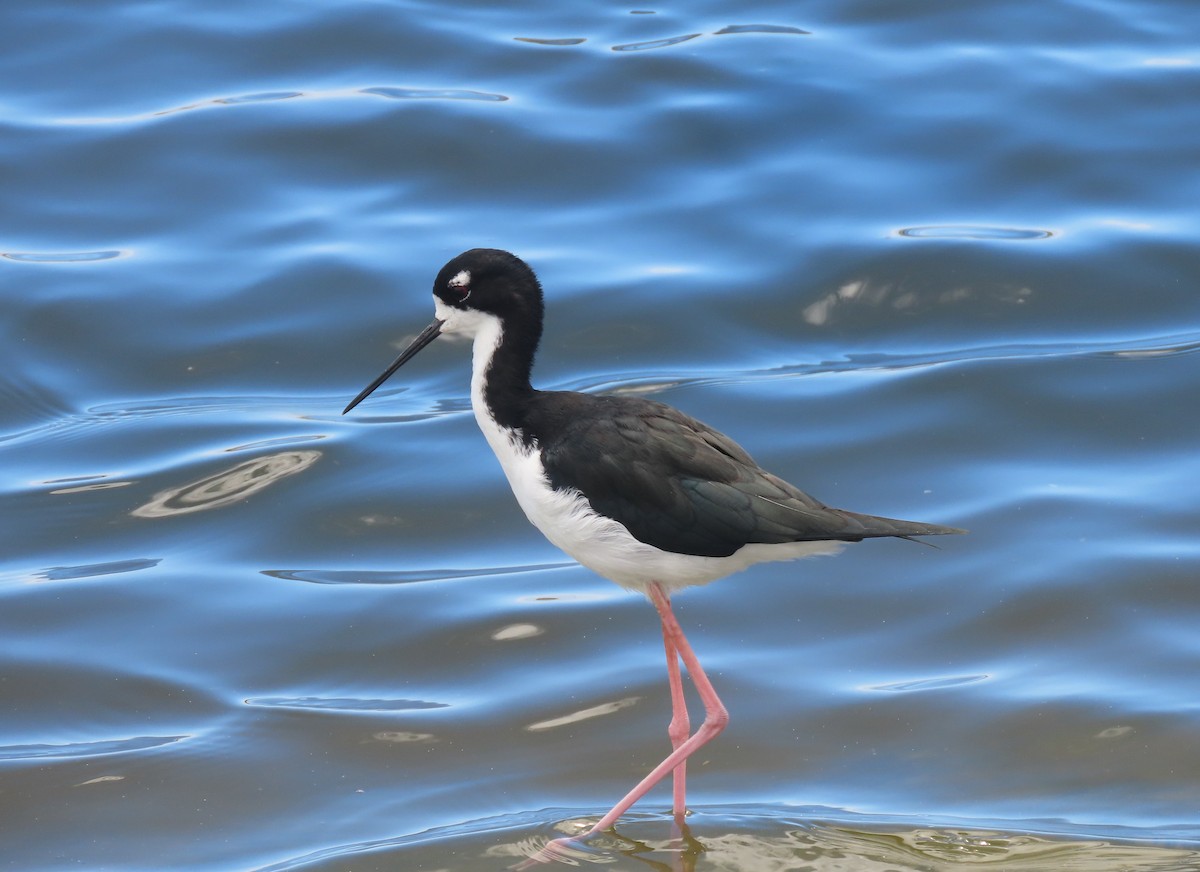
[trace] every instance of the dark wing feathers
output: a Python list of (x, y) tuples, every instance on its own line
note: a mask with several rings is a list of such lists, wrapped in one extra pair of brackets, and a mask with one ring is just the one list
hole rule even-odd
[(949, 528), (846, 512), (826, 506), (781, 479), (760, 469), (743, 449), (726, 436), (664, 404), (643, 399), (544, 392), (539, 398), (555, 397), (555, 403), (534, 403), (528, 421), (539, 443), (551, 487), (581, 490), (597, 512), (620, 522), (639, 540), (669, 552), (716, 557), (729, 556), (746, 544), (828, 540), (855, 541), (870, 537), (927, 535), (960, 531)]

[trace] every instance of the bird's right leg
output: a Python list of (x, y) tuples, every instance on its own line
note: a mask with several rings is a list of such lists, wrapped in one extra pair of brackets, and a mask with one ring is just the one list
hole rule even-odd
[[(690, 736), (690, 720), (683, 689), (678, 651), (664, 623), (663, 630), (672, 705), (672, 717), (668, 727), (668, 733), (673, 750), (677, 750)], [(678, 818), (686, 813), (686, 759), (675, 767), (673, 774), (673, 814)]]

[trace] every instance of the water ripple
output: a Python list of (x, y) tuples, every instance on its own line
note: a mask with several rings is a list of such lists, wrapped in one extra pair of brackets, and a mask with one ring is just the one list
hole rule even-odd
[(184, 735), (156, 736), (138, 737), (116, 740), (54, 744), (32, 744), (0, 746), (0, 760), (48, 759), (53, 758), (84, 758), (136, 751), (159, 747), (175, 743), (189, 737)]
[[(415, 88), (396, 86), (370, 86), (362, 88), (295, 90), (251, 93), (200, 100), (156, 110), (124, 116), (84, 116), (55, 118), (53, 123), (61, 125), (93, 125), (118, 124), (151, 120), (181, 113), (225, 107), (241, 107), (253, 104), (277, 103), (284, 101), (302, 101), (350, 99), (369, 96), (403, 100), (439, 100), (493, 102), (504, 102), (510, 99), (507, 95), (468, 89)], [(15, 260), (41, 260), (52, 259), (39, 255), (14, 253), (18, 256), (5, 254)], [(83, 253), (115, 257), (120, 256), (123, 252)], [(98, 260), (104, 257), (90, 256), (76, 259)], [(53, 255), (54, 260), (64, 255)]]
[(532, 638), (541, 635), (545, 632), (545, 628), (530, 623), (521, 623), (506, 626), (492, 633), (491, 638), (496, 641), (511, 641)]
[(976, 674), (972, 675), (950, 676), (933, 678), (917, 679), (870, 686), (866, 686), (864, 690), (898, 693), (905, 693), (947, 689), (976, 683), (987, 680), (991, 677), (986, 674)]
[(642, 697), (634, 696), (607, 702), (592, 706), (554, 718), (527, 725), (525, 729), (531, 732), (539, 732), (575, 724), (579, 722), (616, 713), (621, 710), (635, 705)]
[(239, 502), (284, 478), (301, 472), (313, 465), (321, 457), (322, 451), (310, 451), (281, 452), (249, 460), (228, 469), (187, 484), (161, 491), (148, 502), (132, 511), (133, 517), (158, 518), (219, 508)]
[(305, 570), (288, 570), (284, 569), (262, 570), (262, 574), (279, 579), (329, 585), (357, 584), (362, 585), (393, 585), (508, 575), (557, 569), (575, 566), (573, 562), (556, 563), (474, 569), (454, 569), (394, 571)]
[(266, 439), (233, 446), (223, 449), (228, 453), (232, 453), (251, 450), (260, 450), (266, 448), (272, 448), (316, 441), (328, 438), (326, 434), (312, 434), (308, 435), (295, 435)]
[[(235, 397), (166, 397), (135, 404), (126, 403), (94, 405), (83, 412), (74, 412), (47, 401), (44, 394), (30, 392), (21, 394), (22, 405), (48, 419), (28, 428), (0, 434), (0, 443), (29, 441), (40, 442), (52, 435), (81, 432), (118, 422), (127, 422), (136, 426), (149, 419), (165, 416), (179, 416), (271, 414), (280, 413), (295, 417), (302, 408), (334, 409), (345, 400), (341, 397), (317, 398), (245, 396)], [(276, 437), (275, 443), (301, 442), (325, 437), (318, 435)], [(237, 451), (250, 447), (250, 442), (226, 450)], [(330, 413), (330, 420), (336, 419), (336, 413)]]
[(34, 578), (53, 581), (71, 580), (131, 572), (154, 567), (161, 563), (161, 559), (142, 558), (72, 566), (63, 566), (46, 568), (34, 574)]
[(1002, 241), (1046, 239), (1055, 236), (1052, 231), (1040, 229), (996, 227), (961, 225), (933, 225), (900, 229), (897, 233), (901, 236), (915, 238), (965, 239), (998, 240)]
[(1189, 355), (1200, 351), (1200, 331), (1128, 338), (1059, 340), (1042, 343), (1028, 342), (933, 349), (910, 352), (850, 353), (841, 358), (820, 359), (809, 363), (755, 369), (693, 372), (681, 376), (677, 369), (673, 373), (645, 371), (611, 374), (600, 373), (568, 380), (555, 385), (555, 389), (601, 394), (651, 395), (682, 388), (736, 385), (781, 379), (793, 379), (811, 375), (873, 371), (892, 372), (957, 363), (1002, 360), (1079, 358), (1083, 357), (1154, 358)]
[(514, 37), (515, 41), (548, 46), (570, 46), (582, 44), (587, 40), (584, 38), (544, 38), (522, 37)]
[(727, 26), (716, 32), (716, 35), (756, 33), (761, 34), (784, 34), (807, 35), (811, 33), (796, 27), (781, 25), (759, 24), (749, 24), (747, 25), (733, 25)]
[(36, 252), (0, 252), (0, 256), (15, 261), (26, 263), (82, 263), (109, 260), (127, 256), (128, 252), (117, 250), (95, 250), (93, 251)]
[(360, 712), (387, 712), (423, 710), (445, 708), (450, 705), (445, 703), (406, 699), (374, 699), (313, 697), (269, 697), (249, 698), (245, 700), (247, 705), (262, 707)]
[(436, 99), (499, 102), (508, 101), (509, 97), (502, 94), (470, 90), (452, 89), (429, 89), (382, 86), (361, 89), (361, 93), (389, 98), (406, 100), (413, 99)]
[[(764, 24), (748, 24), (744, 25), (730, 25), (716, 31), (714, 35), (749, 34), (776, 34), (807, 35), (811, 33), (793, 26)], [(623, 52), (633, 52), (657, 49), (677, 45), (704, 35), (700, 33), (691, 33), (671, 37), (612, 46), (612, 51)]]
[(88, 476), (81, 476), (75, 479), (67, 479), (47, 481), (43, 484), (65, 483), (74, 481), (83, 483), (62, 487), (54, 488), (48, 492), (53, 495), (65, 495), (127, 487), (135, 482), (128, 480), (109, 480), (108, 474), (97, 474)]
[(672, 46), (699, 37), (702, 33), (692, 33), (673, 37), (612, 46), (612, 50), (618, 52), (630, 52), (650, 50)]
[(427, 743), (437, 741), (435, 734), (409, 731), (378, 731), (371, 734), (371, 738), (376, 741), (397, 744)]
[(229, 105), (235, 105), (248, 103), (271, 102), (292, 99), (303, 96), (303, 92), (297, 91), (277, 91), (273, 92), (267, 92), (253, 93), (231, 97), (217, 98), (214, 102)]

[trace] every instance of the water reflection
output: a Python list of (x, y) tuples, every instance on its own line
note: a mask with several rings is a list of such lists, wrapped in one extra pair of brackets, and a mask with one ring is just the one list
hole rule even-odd
[(917, 238), (1004, 240), (1030, 240), (1050, 238), (1054, 235), (1051, 231), (1033, 228), (1017, 228), (963, 225), (936, 225), (900, 229), (897, 234), (904, 237)]
[(382, 571), (376, 570), (272, 569), (262, 570), (262, 574), (279, 579), (319, 584), (388, 585), (499, 576), (573, 567), (575, 563), (567, 562), (491, 567), (479, 569), (435, 569)]
[(64, 758), (85, 758), (153, 749), (181, 741), (189, 737), (182, 735), (169, 736), (142, 736), (111, 740), (75, 742), (62, 744), (29, 744), (0, 746), (0, 761), (18, 760)]
[(904, 693), (946, 689), (984, 681), (991, 677), (986, 674), (972, 674), (965, 675), (918, 679), (867, 686), (864, 690), (898, 693)]
[(781, 25), (757, 24), (747, 25), (730, 25), (716, 31), (716, 35), (757, 33), (762, 34), (784, 34), (807, 35), (811, 33), (796, 27)]
[(851, 306), (867, 306), (886, 307), (896, 310), (909, 310), (932, 305), (958, 304), (976, 300), (981, 297), (1007, 304), (1022, 304), (1035, 293), (1030, 287), (1014, 285), (980, 288), (965, 285), (939, 288), (903, 281), (881, 281), (870, 278), (863, 278), (847, 282), (805, 307), (802, 315), (809, 324), (822, 325), (832, 322), (840, 309)]
[(105, 783), (120, 782), (125, 780), (125, 776), (115, 775), (108, 775), (104, 776), (99, 776), (79, 783), (73, 786), (80, 787)]
[[(669, 828), (661, 822), (644, 822), (616, 829), (583, 845), (552, 846), (553, 857), (548, 857), (546, 836), (534, 836), (495, 846), (485, 856), (527, 858), (512, 869), (536, 869), (541, 865), (530, 860), (552, 859), (569, 865), (600, 864), (623, 869), (649, 869), (691, 872), (697, 868), (737, 872), (758, 872), (765, 869), (852, 869), (864, 872), (895, 872), (939, 869), (960, 864), (983, 864), (1010, 872), (1031, 872), (1046, 869), (1098, 872), (1195, 868), (1196, 851), (1171, 847), (1115, 844), (1101, 839), (1071, 840), (986, 829), (965, 829), (866, 827), (798, 822), (776, 829), (746, 831), (742, 825), (698, 838), (686, 822), (675, 820)], [(583, 819), (558, 823), (555, 830), (568, 836), (583, 833), (589, 823)], [(666, 837), (634, 838), (632, 831), (661, 831)]]
[[(230, 107), (295, 100), (309, 100), (352, 99), (364, 95), (398, 99), (466, 100), (493, 102), (505, 102), (510, 98), (503, 94), (453, 88), (412, 88), (389, 86), (374, 87), (295, 91), (254, 92), (213, 98), (127, 116), (95, 117), (87, 116), (58, 118), (58, 123), (83, 125), (137, 122), (180, 113), (224, 107)], [(107, 259), (124, 255), (120, 250), (42, 255), (35, 253), (0, 253), (4, 256), (15, 260), (56, 262)]]
[[(501, 856), (511, 856), (513, 852), (527, 859), (509, 868), (522, 872), (537, 869), (549, 864), (574, 866), (588, 864), (611, 865), (619, 855), (635, 861), (647, 868), (664, 872), (694, 872), (698, 859), (707, 854), (708, 848), (693, 836), (691, 829), (681, 816), (674, 816), (669, 827), (669, 838), (666, 843), (628, 838), (615, 828), (591, 839), (587, 843), (548, 841), (541, 837), (529, 837), (512, 844), (498, 846), (495, 853)], [(559, 823), (555, 828), (568, 837), (583, 836), (593, 824), (587, 820), (572, 820)], [(669, 862), (656, 860), (649, 856), (661, 849), (669, 858)]]
[(551, 46), (569, 46), (581, 44), (587, 40), (584, 38), (545, 38), (523, 37), (514, 37), (515, 41)]
[(8, 259), (28, 263), (73, 263), (90, 262), (115, 259), (126, 253), (119, 250), (99, 250), (97, 251), (46, 252), (0, 252), (0, 255)]
[(135, 571), (154, 567), (160, 563), (162, 559), (150, 558), (138, 558), (83, 565), (49, 567), (34, 574), (35, 579), (53, 581), (74, 580)]
[[(764, 24), (749, 24), (745, 25), (730, 25), (716, 31), (714, 35), (746, 34), (775, 34), (810, 35), (810, 32), (793, 26)], [(641, 51), (668, 47), (683, 43), (704, 35), (700, 33), (691, 33), (670, 37), (611, 46), (613, 51), (622, 52)]]
[(375, 86), (361, 89), (360, 93), (394, 99), (429, 99), (460, 100), (492, 102), (505, 102), (510, 98), (503, 94), (461, 89), (442, 89), (410, 88), (387, 86)]
[(671, 46), (700, 37), (702, 33), (692, 33), (672, 37), (613, 46), (612, 50), (618, 52), (628, 52), (649, 50)]
[(531, 638), (543, 634), (545, 629), (536, 625), (525, 623), (519, 623), (506, 626), (494, 632), (491, 637), (494, 641), (507, 641)]
[(231, 468), (189, 484), (159, 492), (147, 503), (133, 510), (133, 516), (150, 518), (163, 517), (223, 507), (240, 501), (284, 478), (302, 471), (313, 465), (321, 455), (321, 451), (287, 451), (246, 461)]
[(273, 92), (258, 92), (228, 97), (218, 98), (213, 102), (234, 105), (247, 103), (270, 102), (291, 99), (302, 96), (302, 92), (296, 91), (275, 91)]
[[(935, 826), (856, 815), (842, 810), (818, 807), (734, 807), (691, 811), (685, 821), (643, 812), (631, 814), (612, 830), (558, 851), (556, 864), (531, 863), (555, 837), (583, 835), (595, 820), (560, 808), (464, 822), (387, 839), (344, 843), (262, 867), (258, 872), (277, 872), (301, 868), (342, 869), (352, 857), (354, 869), (362, 871), (431, 868), (454, 870), (521, 868), (550, 870), (597, 865), (614, 870), (761, 872), (768, 870), (854, 870), (858, 872), (922, 872), (980, 865), (1003, 872), (1144, 872), (1200, 868), (1200, 851), (1191, 843), (1164, 845), (1150, 843), (1140, 831), (1131, 830), (1126, 841), (1113, 841), (1058, 821), (1055, 829), (1023, 832), (963, 820), (959, 825)], [(403, 733), (396, 741), (422, 741)]]
[(422, 733), (407, 731), (379, 731), (372, 734), (371, 738), (376, 741), (403, 744), (418, 743), (423, 744), (437, 741), (436, 735), (429, 733)]
[[(765, 24), (748, 24), (744, 25), (730, 25), (714, 32), (714, 35), (747, 34), (778, 34), (807, 35), (811, 33), (794, 26)], [(705, 35), (701, 33), (691, 33), (676, 36), (616, 45), (611, 47), (613, 51), (621, 52), (642, 51), (673, 46)], [(585, 37), (556, 38), (514, 37), (515, 41), (540, 45), (558, 47), (579, 45), (587, 41)], [(654, 14), (648, 11), (635, 11), (630, 14)]]
[[(526, 858), (511, 869), (541, 869), (546, 862), (576, 866), (597, 864), (620, 869), (649, 869), (676, 872), (694, 872), (698, 869), (738, 872), (803, 869), (866, 872), (917, 872), (979, 864), (1007, 872), (1033, 872), (1052, 868), (1058, 872), (1128, 872), (1197, 868), (1198, 852), (1186, 848), (1116, 843), (1101, 839), (1071, 840), (989, 829), (911, 828), (794, 822), (780, 830), (747, 831), (740, 825), (697, 838), (687, 822), (676, 819), (667, 827), (662, 821), (642, 822), (615, 829), (584, 844), (554, 845), (542, 834), (493, 847), (486, 856)], [(581, 835), (591, 824), (586, 820), (570, 820), (555, 826), (560, 835)], [(646, 838), (634, 837), (637, 832), (662, 833)]]
[[(53, 495), (63, 495), (125, 487), (133, 483), (130, 481), (106, 481), (55, 489), (48, 492)], [(93, 478), (104, 478), (104, 476), (96, 476)]]
[(344, 698), (310, 697), (269, 697), (249, 698), (244, 701), (251, 706), (355, 712), (384, 712), (407, 711), (435, 709), (448, 707), (448, 703), (412, 699)]
[(536, 732), (552, 729), (576, 723), (593, 718), (611, 714), (634, 705), (639, 701), (640, 697), (634, 696), (600, 704), (590, 707), (559, 717), (527, 725), (526, 730)]

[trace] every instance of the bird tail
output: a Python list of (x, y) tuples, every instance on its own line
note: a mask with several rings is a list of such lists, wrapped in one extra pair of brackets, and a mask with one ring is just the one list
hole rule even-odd
[(842, 510), (838, 512), (848, 520), (848, 532), (863, 538), (895, 537), (917, 541), (914, 537), (968, 533), (963, 529), (940, 525), (861, 514)]

